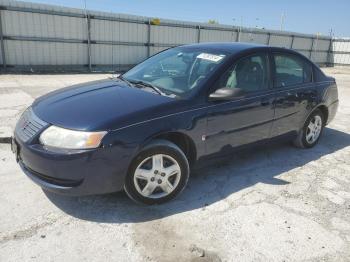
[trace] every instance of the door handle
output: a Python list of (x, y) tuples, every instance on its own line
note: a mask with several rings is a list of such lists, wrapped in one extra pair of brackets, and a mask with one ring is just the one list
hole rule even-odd
[(287, 95), (287, 97), (291, 97), (290, 98), (292, 97), (295, 98), (293, 97), (298, 98), (298, 93), (294, 93), (288, 92)]
[(266, 106), (270, 105), (270, 101), (268, 100), (262, 100), (261, 102), (261, 106)]

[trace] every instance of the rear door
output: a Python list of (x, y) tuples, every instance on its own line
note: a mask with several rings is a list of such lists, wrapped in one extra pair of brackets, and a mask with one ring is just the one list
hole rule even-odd
[(312, 80), (312, 65), (305, 59), (296, 55), (288, 53), (278, 52), (280, 53), (272, 53), (272, 59), (273, 83), (275, 91), (275, 99), (274, 103), (275, 109), (275, 120), (271, 132), (271, 137), (280, 135), (299, 130), (307, 114), (315, 100), (317, 95), (314, 84)]
[(205, 139), (206, 139), (207, 153), (212, 154), (220, 152), (224, 152), (235, 147), (258, 141), (269, 137), (274, 115), (273, 103), (274, 99), (273, 91), (271, 87), (270, 74), (269, 57), (267, 53), (262, 52), (253, 54), (243, 58), (234, 63), (227, 71), (223, 73), (215, 85), (214, 91), (219, 88), (225, 87), (242, 89), (246, 92), (243, 97), (234, 99), (231, 101), (221, 101), (209, 102), (208, 112), (207, 129)]

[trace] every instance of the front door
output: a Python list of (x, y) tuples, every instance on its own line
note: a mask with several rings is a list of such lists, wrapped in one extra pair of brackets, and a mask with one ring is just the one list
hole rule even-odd
[(206, 149), (208, 154), (212, 154), (226, 151), (235, 147), (254, 142), (270, 137), (270, 131), (274, 117), (274, 110), (273, 106), (274, 96), (273, 91), (270, 87), (269, 74), (269, 62), (267, 54), (263, 53), (258, 53), (239, 60), (222, 75), (215, 85), (214, 90), (224, 87), (235, 88), (239, 88), (244, 91), (243, 96), (229, 101), (219, 101), (211, 102), (208, 111), (206, 138)]

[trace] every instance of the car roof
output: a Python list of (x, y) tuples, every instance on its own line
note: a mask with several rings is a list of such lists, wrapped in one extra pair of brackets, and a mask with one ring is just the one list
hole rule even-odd
[(292, 49), (281, 47), (268, 46), (263, 44), (248, 43), (242, 42), (207, 42), (209, 43), (202, 42), (204, 43), (199, 43), (184, 45), (179, 47), (190, 48), (198, 48), (209, 51), (218, 52), (225, 52), (231, 55), (235, 55), (241, 53), (252, 51), (270, 50), (274, 52), (288, 53), (296, 55), (304, 59), (313, 64), (315, 64), (311, 60), (304, 55)]
[(192, 48), (190, 47), (197, 48), (201, 48), (210, 50), (214, 50), (220, 52), (220, 51), (225, 52), (232, 54), (234, 54), (242, 51), (246, 51), (252, 49), (258, 49), (256, 48), (262, 49), (266, 48), (267, 49), (271, 47), (261, 44), (248, 43), (240, 42), (212, 42), (204, 43), (206, 42), (202, 43), (199, 43), (186, 45), (180, 46), (183, 47), (187, 48), (185, 47)]

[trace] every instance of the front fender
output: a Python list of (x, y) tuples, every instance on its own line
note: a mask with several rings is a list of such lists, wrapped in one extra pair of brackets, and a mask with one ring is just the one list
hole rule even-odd
[(111, 131), (106, 135), (103, 141), (103, 146), (110, 147), (116, 146), (123, 147), (130, 161), (134, 158), (144, 145), (150, 142), (153, 138), (165, 134), (174, 133), (179, 133), (189, 137), (191, 141), (193, 141), (196, 151), (198, 157), (205, 155), (205, 143), (200, 139), (205, 132), (206, 128), (206, 108), (200, 108), (186, 111), (158, 118), (148, 120)]

